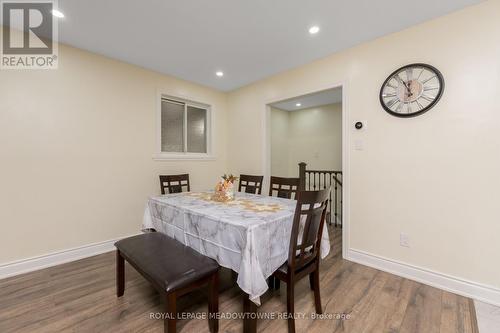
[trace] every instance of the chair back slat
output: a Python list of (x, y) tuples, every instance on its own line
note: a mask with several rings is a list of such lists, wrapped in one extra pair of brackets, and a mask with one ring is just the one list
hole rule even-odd
[(190, 192), (190, 187), (189, 174), (183, 174), (179, 175), (159, 175), (160, 180), (161, 194), (180, 193), (184, 191)]
[(299, 270), (315, 260), (319, 260), (321, 241), (328, 203), (328, 199), (330, 188), (318, 191), (299, 191), (290, 242), (288, 265), (290, 266), (290, 271), (295, 271)]
[(239, 179), (239, 183), (238, 190), (240, 192), (242, 192), (242, 188), (245, 193), (257, 194), (261, 195), (262, 189), (263, 176), (246, 175), (242, 174)]
[(272, 196), (276, 195), (277, 197), (289, 199), (296, 199), (297, 192), (299, 188), (300, 182), (300, 178), (289, 178), (277, 177), (271, 176), (270, 181), (269, 196)]

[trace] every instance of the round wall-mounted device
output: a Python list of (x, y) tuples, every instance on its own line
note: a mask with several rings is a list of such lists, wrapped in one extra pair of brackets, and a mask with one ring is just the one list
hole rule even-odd
[(363, 128), (363, 123), (359, 121), (355, 123), (355, 127), (358, 131), (359, 130)]

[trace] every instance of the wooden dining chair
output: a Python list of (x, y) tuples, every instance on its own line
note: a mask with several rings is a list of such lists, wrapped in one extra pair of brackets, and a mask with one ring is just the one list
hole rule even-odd
[[(326, 214), (330, 189), (326, 189), (318, 191), (303, 191), (299, 192), (293, 223), (289, 248), (289, 257), (286, 263), (273, 273), (277, 286), (281, 280), (287, 284), (287, 299), (288, 325), (288, 333), (295, 333), (294, 310), (294, 287), (297, 282), (309, 274), (310, 288), (314, 291), (315, 309), (317, 314), (322, 314), (322, 309), (320, 295), (319, 270), (321, 241)], [(303, 230), (300, 236), (300, 230)]]
[(189, 174), (182, 174), (178, 175), (159, 175), (160, 181), (161, 193), (162, 195), (166, 194), (183, 192), (183, 187), (188, 192), (190, 191), (190, 187)]
[(238, 191), (241, 192), (243, 187), (245, 193), (259, 194), (259, 196), (262, 192), (262, 188), (263, 176), (246, 175), (242, 174), (239, 179), (239, 184)]
[(300, 183), (300, 178), (289, 178), (277, 177), (271, 176), (270, 181), (269, 196), (274, 196), (275, 193), (277, 197), (291, 199), (296, 199), (297, 193)]

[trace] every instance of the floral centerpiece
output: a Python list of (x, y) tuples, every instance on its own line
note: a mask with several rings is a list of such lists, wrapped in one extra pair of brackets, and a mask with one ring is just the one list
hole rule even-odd
[(222, 180), (217, 183), (215, 188), (215, 192), (212, 198), (214, 201), (218, 201), (222, 202), (234, 200), (235, 194), (234, 183), (239, 179), (231, 174), (229, 175), (224, 174), (222, 177)]

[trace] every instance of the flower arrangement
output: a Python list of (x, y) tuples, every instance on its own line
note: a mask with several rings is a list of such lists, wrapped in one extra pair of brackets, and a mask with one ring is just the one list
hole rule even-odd
[(213, 200), (222, 202), (234, 200), (235, 197), (234, 184), (239, 178), (230, 174), (225, 174), (222, 176), (222, 180), (217, 183), (215, 188), (215, 192), (212, 198)]

